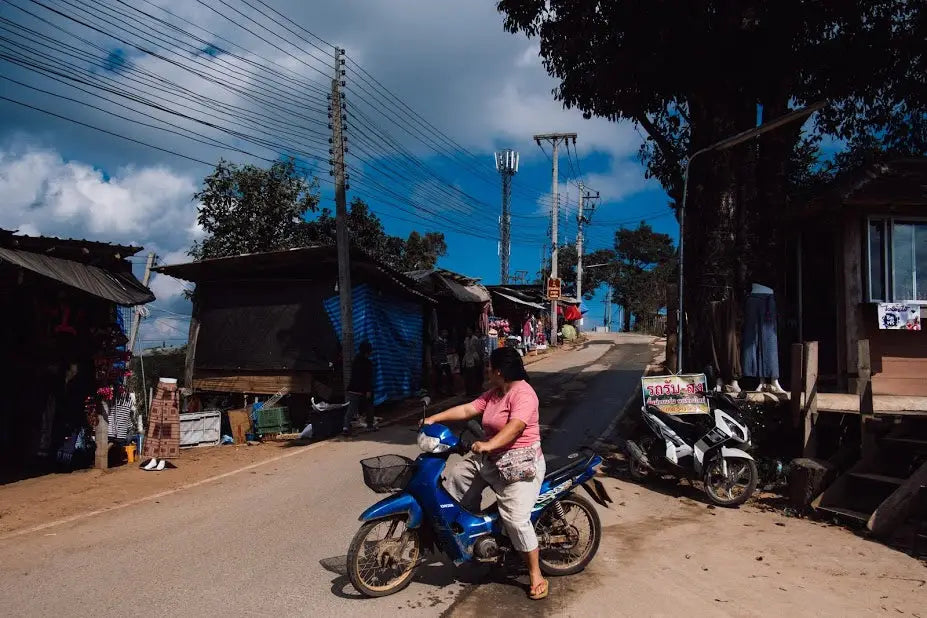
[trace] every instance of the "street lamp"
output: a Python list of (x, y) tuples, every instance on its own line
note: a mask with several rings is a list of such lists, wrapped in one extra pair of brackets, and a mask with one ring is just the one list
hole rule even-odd
[(760, 135), (779, 128), (785, 125), (807, 117), (824, 107), (825, 102), (818, 102), (806, 107), (795, 110), (778, 118), (748, 130), (736, 134), (714, 143), (699, 150), (687, 158), (684, 173), (684, 183), (682, 200), (679, 213), (678, 281), (677, 340), (677, 374), (682, 374), (683, 356), (683, 312), (684, 306), (683, 297), (684, 287), (683, 266), (684, 244), (684, 226), (690, 165), (696, 157), (707, 152), (727, 150)]

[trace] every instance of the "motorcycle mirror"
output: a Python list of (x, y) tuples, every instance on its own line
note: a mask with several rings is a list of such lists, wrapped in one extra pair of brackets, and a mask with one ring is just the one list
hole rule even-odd
[(424, 408), (431, 404), (431, 399), (429, 396), (425, 396), (421, 398), (421, 402)]

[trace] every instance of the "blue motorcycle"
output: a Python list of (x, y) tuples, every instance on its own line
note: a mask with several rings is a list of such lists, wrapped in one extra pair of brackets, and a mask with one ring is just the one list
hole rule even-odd
[[(385, 455), (361, 461), (365, 483), (376, 492), (394, 494), (367, 509), (359, 518), (363, 523), (351, 542), (347, 558), (348, 576), (355, 589), (369, 597), (385, 596), (403, 590), (411, 581), (415, 568), (421, 564), (424, 551), (437, 548), (457, 565), (473, 560), (501, 564), (513, 549), (505, 533), (495, 504), (482, 512), (469, 513), (446, 491), (442, 483), (442, 474), (452, 453), (467, 454), (472, 444), (442, 424), (422, 426), (418, 434), (418, 445), (423, 452), (415, 461), (399, 455)], [(594, 501), (606, 507), (611, 500), (600, 482), (594, 478), (596, 469), (603, 461), (592, 449), (582, 449), (560, 461), (548, 459), (548, 471), (532, 514), (539, 542), (540, 566), (545, 575), (560, 576), (581, 572), (594, 556), (601, 539), (601, 524), (594, 505), (573, 492), (581, 486)], [(470, 432), (480, 439), (482, 429), (471, 425)]]

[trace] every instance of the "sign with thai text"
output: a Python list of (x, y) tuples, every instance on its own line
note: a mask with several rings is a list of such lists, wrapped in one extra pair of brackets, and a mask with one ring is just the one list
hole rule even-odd
[(561, 290), (562, 288), (561, 283), (561, 279), (557, 278), (549, 278), (547, 284), (547, 296), (548, 300), (558, 300), (562, 297)]
[(879, 329), (886, 330), (902, 330), (921, 331), (920, 306), (915, 304), (910, 305), (895, 303), (879, 303), (878, 310)]
[(709, 413), (710, 407), (705, 395), (707, 391), (707, 379), (705, 374), (683, 374), (679, 375), (655, 376), (646, 376), (641, 379), (644, 405), (651, 405), (668, 414), (686, 414)]

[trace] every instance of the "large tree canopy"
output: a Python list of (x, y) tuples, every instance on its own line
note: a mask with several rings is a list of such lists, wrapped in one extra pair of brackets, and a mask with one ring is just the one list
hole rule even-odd
[[(267, 169), (249, 165), (240, 166), (220, 160), (213, 172), (204, 179), (203, 187), (194, 197), (201, 202), (198, 219), (207, 236), (192, 246), (190, 253), (196, 260), (317, 245), (335, 244), (336, 228), (335, 217), (329, 208), (322, 209), (314, 220), (306, 221), (306, 216), (317, 211), (319, 202), (318, 183), (300, 174), (292, 160), (277, 162)], [(352, 244), (376, 259), (400, 271), (434, 268), (440, 257), (446, 255), (447, 247), (443, 234), (438, 232), (421, 233), (414, 231), (405, 239), (387, 234), (380, 220), (360, 198), (354, 198), (348, 210), (348, 226)]]
[[(434, 268), (438, 259), (447, 254), (447, 247), (443, 233), (431, 232), (423, 234), (413, 230), (406, 239), (387, 234), (381, 221), (361, 198), (354, 198), (349, 206), (348, 223), (352, 244), (360, 248), (369, 255), (400, 271), (407, 271)], [(334, 244), (336, 224), (334, 214), (328, 209), (322, 209), (317, 218), (304, 225), (304, 244)]]
[(211, 174), (204, 179), (203, 188), (193, 196), (201, 203), (197, 220), (207, 236), (192, 246), (189, 254), (197, 260), (289, 248), (298, 246), (304, 216), (318, 207), (317, 183), (298, 173), (293, 160), (279, 161), (265, 169), (250, 165), (241, 166), (220, 160)]
[(828, 105), (814, 117), (812, 130), (803, 136), (798, 125), (783, 127), (754, 141), (724, 152), (712, 152), (693, 162), (687, 218), (695, 223), (686, 230), (687, 313), (696, 349), (705, 354), (709, 300), (722, 290), (744, 290), (750, 280), (779, 284), (778, 215), (793, 194), (790, 182), (813, 183), (817, 140), (826, 135), (856, 150), (878, 149), (910, 154), (927, 154), (927, 60), (923, 52), (927, 33), (927, 4), (920, 0), (750, 0), (636, 1), (624, 0), (502, 0), (498, 3), (507, 30), (538, 38), (545, 68), (561, 82), (552, 94), (566, 106), (580, 108), (586, 115), (633, 121), (647, 133), (640, 153), (648, 174), (659, 179), (677, 208), (681, 200), (683, 164), (688, 154), (728, 136), (784, 114), (793, 107), (824, 100)]

